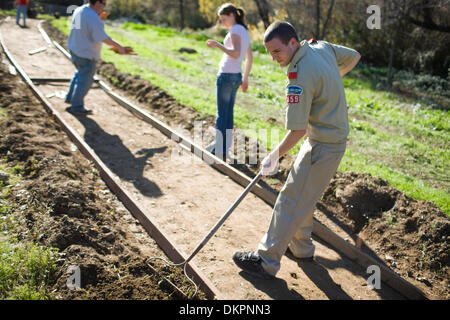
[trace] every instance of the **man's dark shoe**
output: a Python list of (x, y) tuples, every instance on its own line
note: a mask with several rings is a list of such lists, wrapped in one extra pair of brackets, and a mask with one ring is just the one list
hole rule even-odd
[(254, 252), (235, 252), (233, 255), (233, 260), (237, 266), (247, 273), (259, 278), (266, 279), (274, 279), (275, 277), (271, 275), (264, 270), (262, 266), (262, 261), (258, 254)]
[(73, 111), (71, 107), (67, 107), (65, 110), (70, 113), (76, 115), (89, 115), (93, 113), (92, 110), (85, 109)]

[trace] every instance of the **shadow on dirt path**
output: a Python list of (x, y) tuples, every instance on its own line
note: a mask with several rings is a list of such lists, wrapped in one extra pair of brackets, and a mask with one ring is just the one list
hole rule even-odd
[(156, 148), (142, 149), (133, 154), (123, 143), (119, 136), (110, 134), (104, 131), (98, 123), (89, 117), (80, 115), (81, 116), (75, 116), (85, 128), (85, 132), (84, 139), (87, 144), (92, 147), (100, 158), (119, 178), (131, 182), (145, 197), (157, 198), (164, 195), (158, 185), (144, 177), (143, 173), (146, 166), (152, 166), (146, 162), (150, 158), (159, 153), (163, 153), (167, 148), (167, 146)]

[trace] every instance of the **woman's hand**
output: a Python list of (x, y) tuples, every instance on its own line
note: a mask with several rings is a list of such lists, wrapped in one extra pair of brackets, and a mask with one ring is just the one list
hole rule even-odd
[(99, 15), (99, 16), (101, 20), (105, 21), (108, 17), (110, 14), (110, 12), (104, 11)]
[(209, 40), (206, 41), (206, 45), (211, 48), (219, 47), (219, 43), (217, 41), (209, 39)]
[(244, 79), (241, 86), (242, 91), (245, 92), (247, 91), (248, 87), (249, 84), (248, 79)]

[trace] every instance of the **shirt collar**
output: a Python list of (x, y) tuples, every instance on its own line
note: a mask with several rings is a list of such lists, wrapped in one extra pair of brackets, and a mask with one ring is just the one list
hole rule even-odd
[(297, 50), (297, 51), (292, 59), (288, 69), (288, 72), (292, 69), (297, 67), (298, 62), (304, 57), (307, 52), (309, 48), (309, 45), (307, 41), (303, 40), (300, 45), (302, 46)]

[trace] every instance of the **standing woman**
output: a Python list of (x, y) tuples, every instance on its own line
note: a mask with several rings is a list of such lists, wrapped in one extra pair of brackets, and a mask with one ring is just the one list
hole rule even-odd
[[(211, 48), (219, 48), (224, 53), (219, 66), (219, 70), (216, 82), (217, 88), (217, 106), (216, 129), (216, 135), (215, 140), (206, 148), (212, 153), (225, 161), (228, 151), (232, 143), (233, 131), (233, 111), (237, 90), (242, 84), (242, 91), (246, 92), (248, 85), (248, 79), (252, 64), (252, 53), (250, 43), (250, 35), (247, 27), (245, 23), (245, 14), (243, 8), (236, 8), (232, 3), (225, 3), (218, 10), (218, 14), (221, 22), (229, 31), (224, 40), (224, 45), (214, 40), (207, 40), (206, 45)], [(242, 62), (245, 57), (246, 59), (244, 76), (242, 76)]]

